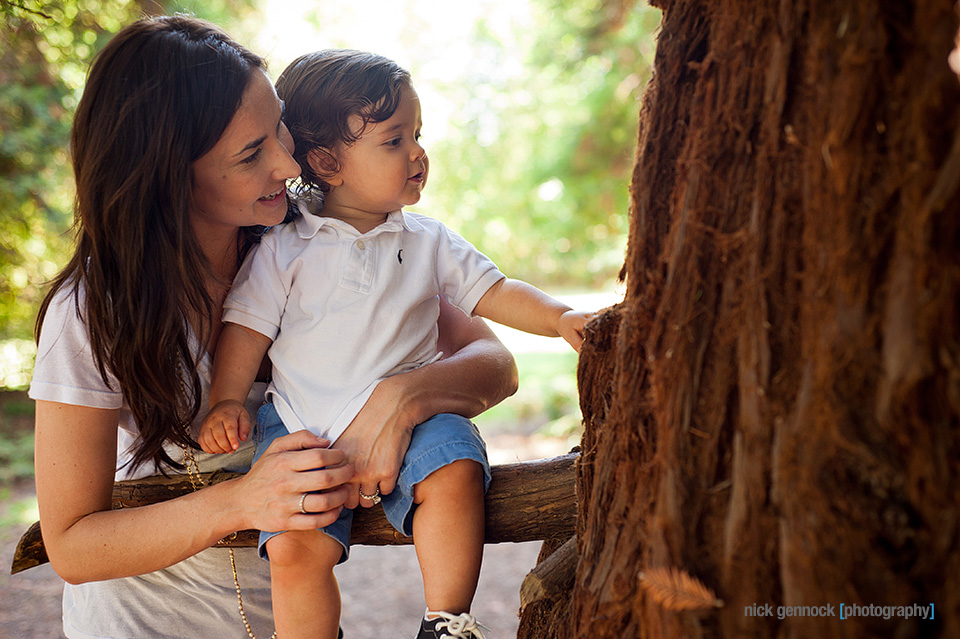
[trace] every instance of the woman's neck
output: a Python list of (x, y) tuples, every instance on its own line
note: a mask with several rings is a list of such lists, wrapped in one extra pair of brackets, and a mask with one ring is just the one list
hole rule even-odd
[(216, 229), (195, 229), (200, 247), (207, 260), (209, 270), (205, 278), (205, 286), (212, 304), (212, 315), (206, 323), (200, 317), (190, 320), (198, 334), (206, 333), (207, 337), (204, 347), (210, 354), (214, 352), (222, 326), (221, 321), (222, 305), (240, 265), (239, 244), (239, 229), (234, 228), (229, 232), (212, 232)]
[(221, 226), (204, 225), (194, 222), (194, 229), (198, 242), (210, 268), (211, 279), (227, 286), (231, 283), (239, 267), (240, 258), (239, 253), (239, 230), (236, 226), (228, 228)]

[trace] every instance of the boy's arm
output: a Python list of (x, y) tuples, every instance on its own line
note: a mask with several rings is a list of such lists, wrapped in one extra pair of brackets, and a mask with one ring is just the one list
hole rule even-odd
[(230, 452), (237, 449), (240, 441), (246, 440), (250, 430), (250, 419), (244, 407), (246, 398), (255, 380), (264, 356), (272, 342), (270, 338), (253, 330), (236, 324), (226, 323), (220, 335), (215, 356), (209, 398), (210, 411), (203, 421), (198, 441), (206, 452)]
[(505, 278), (494, 284), (480, 300), (474, 310), (475, 314), (490, 320), (525, 332), (552, 337), (563, 337), (575, 350), (579, 351), (583, 336), (583, 325), (593, 317), (592, 313), (574, 311), (566, 305), (526, 282)]

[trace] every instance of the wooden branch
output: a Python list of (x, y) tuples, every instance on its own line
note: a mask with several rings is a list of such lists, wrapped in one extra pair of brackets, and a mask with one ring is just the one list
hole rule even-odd
[[(577, 513), (574, 467), (579, 454), (571, 454), (547, 459), (493, 466), (490, 487), (486, 496), (486, 543), (521, 542), (566, 537), (574, 532)], [(193, 491), (192, 483), (185, 475), (169, 477), (152, 477), (140, 480), (118, 482), (113, 486), (113, 509), (145, 506), (174, 498)], [(401, 535), (388, 523), (381, 508), (358, 508), (355, 513), (352, 532), (352, 543), (363, 545), (399, 545), (412, 543), (412, 538)], [(35, 523), (22, 536), (14, 555), (11, 575), (48, 561), (41, 534), (39, 523)], [(219, 546), (250, 547), (257, 545), (258, 531), (246, 530), (220, 542)], [(236, 478), (240, 474), (220, 472), (202, 475), (205, 484), (214, 484)]]
[(575, 577), (578, 556), (577, 537), (574, 535), (560, 547), (528, 573), (521, 584), (520, 593), (520, 609), (522, 614), (527, 605), (546, 599), (552, 599), (569, 591), (573, 584)]

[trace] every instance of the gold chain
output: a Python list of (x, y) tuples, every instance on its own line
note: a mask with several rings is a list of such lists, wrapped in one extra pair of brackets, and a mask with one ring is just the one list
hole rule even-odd
[[(191, 485), (195, 492), (204, 486), (204, 482), (199, 470), (198, 464), (192, 450), (185, 444), (180, 443), (180, 447), (183, 452), (183, 463), (186, 468)], [(238, 608), (241, 619), (250, 639), (257, 639), (248, 621), (244, 608), (241, 588), (239, 582), (234, 551), (233, 547), (228, 547), (230, 561), (237, 598)], [(180, 387), (181, 395), (185, 395), (180, 360), (177, 364), (177, 374)], [(217, 541), (218, 545), (224, 545), (226, 541), (236, 538), (237, 533), (233, 532), (229, 537)], [(186, 422), (181, 425), (185, 433), (190, 437), (190, 426)], [(269, 639), (277, 639), (277, 634), (275, 630)]]

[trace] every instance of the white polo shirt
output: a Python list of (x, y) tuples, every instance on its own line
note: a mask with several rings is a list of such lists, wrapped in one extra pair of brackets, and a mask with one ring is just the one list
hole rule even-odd
[(492, 261), (439, 221), (414, 213), (398, 211), (373, 230), (363, 234), (341, 220), (312, 215), (300, 201), (301, 217), (268, 231), (244, 263), (224, 304), (224, 321), (243, 325), (274, 340), (269, 352), (274, 377), (266, 392), (289, 431), (308, 429), (333, 441), (345, 430), (383, 378), (416, 368), (437, 359), (437, 324), (440, 295), (469, 316), (490, 287), (504, 277)]

